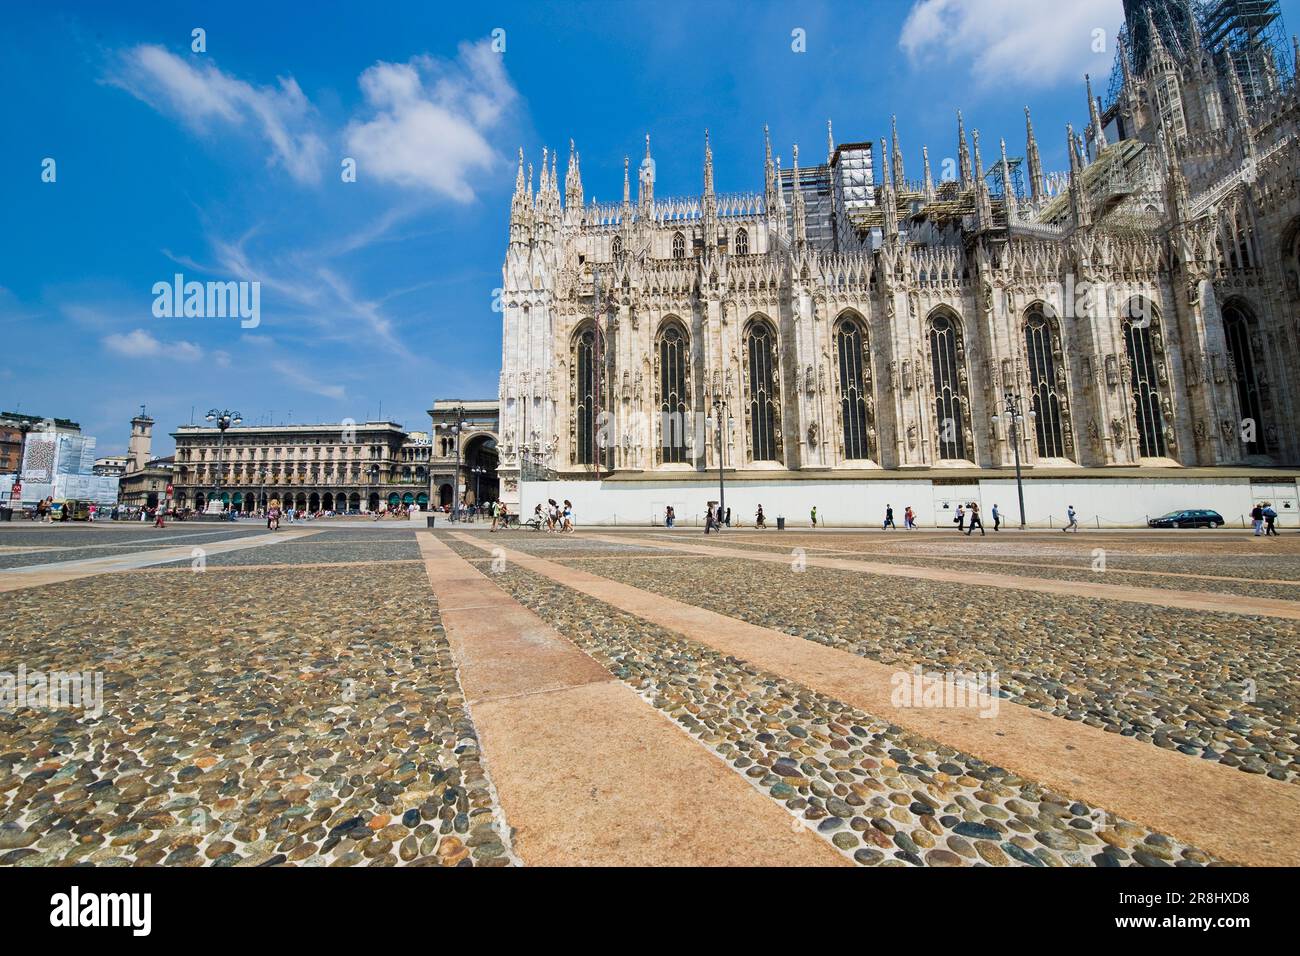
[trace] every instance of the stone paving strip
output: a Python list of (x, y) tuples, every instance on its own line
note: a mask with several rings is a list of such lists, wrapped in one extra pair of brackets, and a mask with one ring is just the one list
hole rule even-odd
[[(511, 560), (491, 580), (547, 620), (792, 814), (796, 825), (812, 827), (845, 855), (863, 865), (1194, 866), (1216, 863), (1212, 855), (964, 753), (957, 748), (911, 732), (755, 663), (751, 658), (714, 649), (713, 640), (660, 627), (644, 614), (625, 611), (551, 579), (541, 558), (537, 573)], [(473, 546), (452, 541), (454, 549), (472, 556)]]
[[(362, 560), (383, 563), (402, 560), (419, 560), (421, 556), (415, 537), (393, 542), (358, 540), (350, 544), (343, 542), (321, 543), (317, 532), (308, 532), (299, 538), (288, 538), (267, 547), (221, 555), (210, 555), (207, 559), (208, 566), (215, 567), (246, 566), (272, 564), (318, 564)], [(188, 559), (178, 563), (189, 564)]]
[(834, 865), (846, 861), (835, 849), (801, 827), (791, 828), (789, 814), (734, 774), (563, 635), (503, 591), (431, 533), (419, 534), (429, 582), (441, 605), (441, 617), (456, 657), (461, 684), (520, 859), (530, 865)]
[(0, 865), (354, 866), (499, 866), (511, 862), (503, 825), (423, 567), (406, 565), (285, 572), (259, 577), (255, 587), (222, 588), (207, 575), (181, 571), (118, 575), (11, 593), (0, 626), (0, 671), (75, 670), (103, 673), (102, 712), (30, 706), (0, 713)]
[[(1091, 557), (1080, 558), (1077, 564), (1054, 564), (1002, 558), (978, 558), (956, 553), (950, 548), (940, 556), (918, 553), (856, 550), (823, 546), (785, 545), (773, 542), (737, 541), (731, 538), (709, 540), (708, 545), (714, 547), (764, 551), (789, 557), (794, 547), (802, 547), (807, 555), (870, 560), (898, 565), (923, 566), (925, 562), (941, 561), (946, 567), (966, 567), (1015, 576), (1104, 583), (1130, 583), (1138, 586), (1177, 590), (1200, 591), (1291, 601), (1300, 599), (1300, 581), (1294, 580), (1223, 575), (1191, 570), (1175, 571), (1128, 567), (1121, 556), (1107, 553), (1103, 571), (1091, 570)], [(1240, 612), (1250, 613), (1251, 603), (1239, 600)], [(1148, 565), (1159, 559), (1130, 559), (1128, 561), (1142, 560)], [(1188, 567), (1188, 562), (1180, 562), (1177, 566)]]
[(200, 549), (204, 561), (214, 555), (283, 542), (288, 538), (309, 536), (313, 532), (277, 533), (238, 537), (231, 540), (207, 543), (200, 545), (188, 544), (86, 559), (47, 563), (18, 568), (0, 569), (0, 592), (4, 592), (73, 580), (96, 575), (184, 561), (189, 564), (196, 559), (195, 550)]
[[(996, 716), (981, 718), (975, 708), (896, 707), (892, 701), (895, 677), (909, 666), (871, 660), (697, 606), (585, 571), (497, 545), (504, 559), (651, 622), (904, 727), (1085, 801), (1179, 838), (1227, 860), (1246, 864), (1295, 865), (1300, 862), (1300, 788), (1151, 746), (1139, 740), (1047, 714), (1001, 699)], [(733, 568), (717, 568), (705, 576), (710, 582), (728, 581), (728, 588), (743, 601), (753, 585), (727, 576)], [(692, 580), (693, 601), (713, 601), (717, 588), (701, 580)], [(636, 575), (626, 562), (605, 566), (591, 562), (604, 575)], [(785, 605), (798, 604), (771, 582), (767, 589)], [(461, 535), (468, 545), (484, 550), (488, 545)], [(672, 574), (656, 561), (654, 573)], [(828, 582), (822, 580), (818, 589), (825, 594)]]
[[(893, 564), (806, 554), (807, 565), (889, 576), (906, 577), (971, 586), (986, 585), (1067, 596), (1090, 596), (1108, 600), (1150, 604), (1183, 609), (1237, 614), (1242, 613), (1242, 600), (1238, 596), (1205, 591), (1179, 591), (1096, 582), (1064, 581), (975, 571), (925, 567), (914, 564)], [(1249, 614), (1296, 620), (1300, 620), (1300, 601), (1251, 598)], [(652, 541), (648, 539), (635, 539), (637, 543), (701, 555), (725, 553), (726, 546), (691, 544), (678, 541)], [(731, 555), (787, 564), (792, 560), (790, 552), (767, 552), (756, 550), (733, 550)], [(600, 541), (617, 540), (588, 532), (583, 537)]]
[(1241, 615), (1207, 614), (1148, 605), (1114, 604), (1090, 598), (1047, 597), (1029, 592), (937, 582), (922, 584), (898, 577), (863, 578), (853, 572), (818, 567), (813, 573), (793, 574), (788, 556), (780, 564), (714, 551), (713, 567), (694, 562), (674, 568), (585, 565), (588, 570), (692, 603), (717, 580), (729, 581), (729, 587), (710, 596), (710, 606), (726, 614), (896, 666), (998, 674), (1003, 695), (1023, 704), (1185, 755), (1300, 784), (1300, 629), (1290, 622)]

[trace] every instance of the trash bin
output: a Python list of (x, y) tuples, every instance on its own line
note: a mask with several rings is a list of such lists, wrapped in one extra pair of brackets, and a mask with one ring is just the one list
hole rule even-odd
[(435, 528), (436, 515), (429, 515), (426, 519), (427, 524), (427, 528)]
[(785, 517), (781, 516), (777, 516), (777, 531), (785, 530)]

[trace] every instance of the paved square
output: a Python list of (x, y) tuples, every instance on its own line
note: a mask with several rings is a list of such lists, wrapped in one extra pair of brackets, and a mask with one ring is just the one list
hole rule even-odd
[[(259, 524), (0, 529), (0, 680), (0, 865), (486, 865), (586, 863), (925, 866), (1180, 866), (1300, 863), (1299, 537), (1266, 540), (1228, 531), (1094, 534), (817, 531), (585, 530), (573, 535), (410, 528), (323, 519), (268, 534)], [(103, 697), (71, 707), (45, 678), (55, 671), (96, 676)]]

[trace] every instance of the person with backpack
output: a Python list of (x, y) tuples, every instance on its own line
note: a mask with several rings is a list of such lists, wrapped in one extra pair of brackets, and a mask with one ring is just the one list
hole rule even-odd
[(970, 536), (975, 528), (978, 526), (981, 532), (981, 536), (985, 536), (985, 531), (980, 518), (978, 502), (971, 502), (969, 506), (969, 525), (965, 535)]
[(1277, 513), (1270, 502), (1264, 502), (1263, 509), (1263, 515), (1266, 525), (1265, 536), (1280, 536), (1276, 529), (1275, 524), (1277, 517)]
[(882, 526), (882, 530), (896, 530), (892, 505), (887, 503), (885, 513), (884, 522)]

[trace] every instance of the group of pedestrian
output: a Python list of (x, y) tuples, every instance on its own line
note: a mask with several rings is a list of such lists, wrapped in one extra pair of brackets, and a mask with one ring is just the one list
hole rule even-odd
[(548, 499), (546, 509), (540, 503), (535, 507), (534, 519), (539, 523), (539, 527), (550, 533), (571, 533), (575, 531), (572, 501), (565, 499), (562, 506), (554, 499)]
[(1281, 536), (1276, 528), (1277, 513), (1270, 502), (1264, 501), (1256, 504), (1251, 511), (1251, 516), (1254, 536)]
[[(705, 535), (711, 531), (720, 532), (722, 527), (731, 527), (731, 508), (724, 509), (720, 502), (715, 509), (711, 502), (706, 507)], [(766, 527), (761, 522), (762, 506), (759, 505), (758, 513), (760, 520), (756, 527)]]
[(490, 511), (492, 522), (490, 531), (495, 532), (501, 528), (508, 528), (510, 515), (507, 507), (505, 503), (495, 501), (488, 504)]

